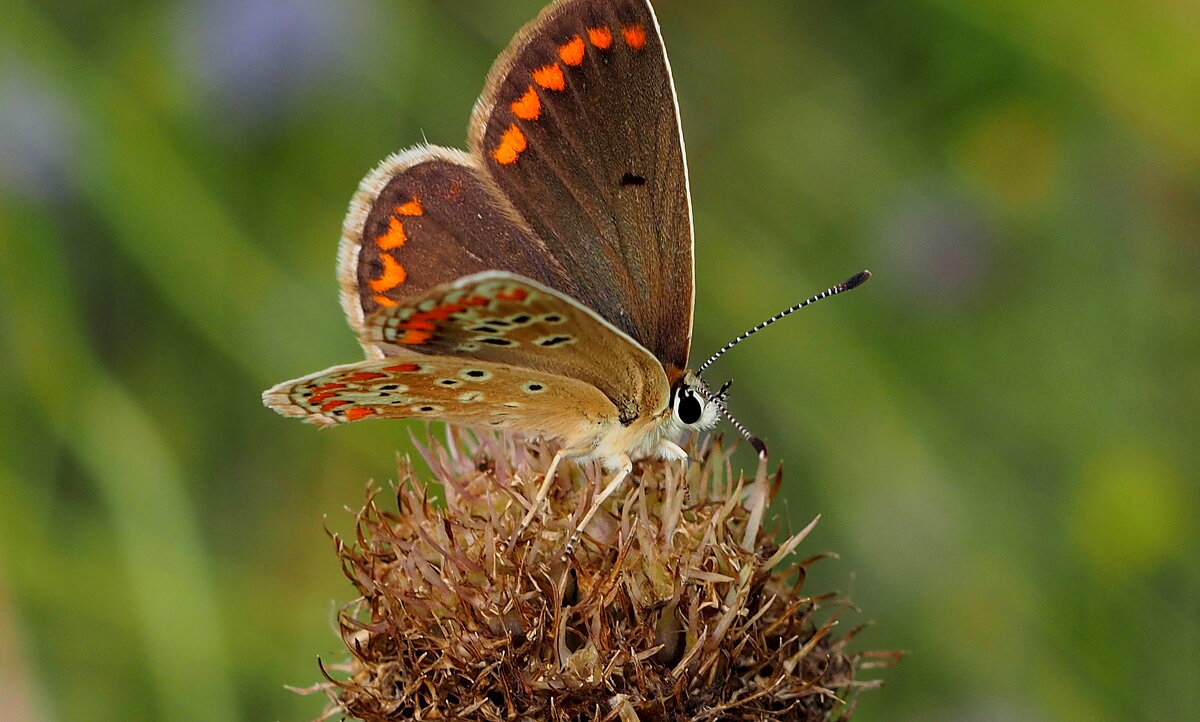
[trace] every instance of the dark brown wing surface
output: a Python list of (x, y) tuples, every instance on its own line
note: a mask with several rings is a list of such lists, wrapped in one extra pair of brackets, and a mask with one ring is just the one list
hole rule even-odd
[[(349, 322), (362, 339), (365, 319), (380, 308), (390, 308), (462, 276), (486, 270), (511, 270), (572, 295), (577, 290), (562, 266), (494, 190), (473, 157), (461, 151), (429, 146), (414, 148), (389, 158), (361, 182), (345, 222), (339, 251), (338, 272), (342, 302)], [(362, 342), (369, 355), (379, 357), (380, 350), (363, 338)]]
[[(673, 83), (654, 12), (646, 0), (564, 0), (553, 4), (520, 32), (496, 62), (472, 118), (470, 146), (506, 198), (564, 268), (577, 290), (549, 284), (577, 298), (652, 351), (665, 366), (685, 367), (689, 348), (693, 299), (692, 227), (687, 175)], [(527, 269), (512, 269), (541, 281)]]

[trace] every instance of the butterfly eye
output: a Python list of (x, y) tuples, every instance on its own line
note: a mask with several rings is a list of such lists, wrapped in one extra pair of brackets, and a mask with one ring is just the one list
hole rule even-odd
[(675, 416), (682, 423), (686, 425), (693, 425), (700, 421), (703, 416), (704, 405), (700, 398), (692, 391), (684, 386), (677, 390), (675, 400)]

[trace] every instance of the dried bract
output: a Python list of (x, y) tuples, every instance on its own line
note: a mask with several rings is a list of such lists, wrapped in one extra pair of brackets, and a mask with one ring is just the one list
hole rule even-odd
[(355, 543), (334, 537), (345, 573), (362, 596), (345, 606), (338, 618), (351, 661), (330, 671), (328, 716), (348, 715), (364, 720), (821, 720), (847, 717), (853, 706), (844, 701), (861, 688), (876, 685), (854, 678), (867, 655), (849, 655), (844, 648), (854, 632), (838, 638), (833, 632), (837, 615), (846, 605), (830, 595), (809, 596), (801, 591), (808, 561), (782, 566), (816, 522), (780, 545), (762, 527), (766, 508), (780, 480), (761, 466), (752, 480), (735, 477), (719, 439), (691, 449), (693, 462), (640, 461), (619, 492), (601, 507), (571, 557), (563, 555), (577, 524), (609, 474), (592, 464), (562, 463), (550, 498), (526, 530), (518, 530), (554, 450), (548, 446), (500, 436), (482, 435), (428, 446), (423, 453), (444, 495), (444, 506), (403, 466), (396, 513), (382, 511), (373, 493), (358, 518)]

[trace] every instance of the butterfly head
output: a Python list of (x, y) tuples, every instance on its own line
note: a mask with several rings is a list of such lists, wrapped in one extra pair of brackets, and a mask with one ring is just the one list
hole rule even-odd
[(766, 457), (766, 447), (763, 441), (749, 432), (739, 421), (730, 414), (725, 402), (731, 382), (727, 382), (714, 393), (701, 378), (701, 374), (719, 358), (738, 344), (770, 325), (795, 312), (816, 302), (853, 289), (865, 282), (871, 275), (869, 271), (864, 270), (848, 279), (781, 312), (741, 334), (720, 349), (699, 366), (695, 372), (685, 371), (671, 389), (671, 408), (674, 421), (680, 429), (707, 429), (715, 424), (719, 415), (729, 420), (761, 456)]
[(671, 391), (670, 406), (674, 423), (682, 429), (693, 430), (705, 430), (714, 426), (719, 418), (720, 408), (717, 400), (718, 396), (706, 387), (703, 381), (693, 373), (687, 372), (676, 382)]
[(685, 371), (672, 387), (670, 402), (673, 423), (679, 431), (692, 430), (705, 430), (714, 426), (722, 415), (742, 434), (760, 456), (766, 456), (766, 446), (761, 440), (752, 434), (736, 418), (731, 415), (725, 403), (731, 381), (725, 383), (715, 392), (693, 371)]

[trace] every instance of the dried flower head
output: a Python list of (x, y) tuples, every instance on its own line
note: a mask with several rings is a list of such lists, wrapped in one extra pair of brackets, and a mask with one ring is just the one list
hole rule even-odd
[(358, 517), (356, 544), (334, 538), (345, 572), (362, 596), (342, 608), (338, 621), (352, 658), (321, 686), (333, 700), (327, 715), (343, 714), (366, 720), (822, 720), (849, 716), (848, 695), (876, 683), (856, 681), (855, 670), (870, 665), (869, 655), (849, 656), (844, 647), (855, 632), (837, 639), (832, 632), (837, 612), (845, 606), (830, 595), (803, 595), (805, 569), (816, 557), (779, 569), (817, 522), (779, 545), (762, 528), (764, 513), (781, 477), (768, 477), (764, 464), (750, 481), (735, 477), (720, 439), (692, 448), (692, 464), (645, 460), (592, 520), (573, 555), (563, 555), (576, 527), (607, 475), (599, 466), (563, 464), (549, 501), (524, 532), (519, 527), (554, 450), (546, 445), (491, 434), (429, 445), (421, 452), (444, 491), (445, 506), (436, 505), (407, 464), (402, 465), (396, 514), (380, 510), (373, 492)]

